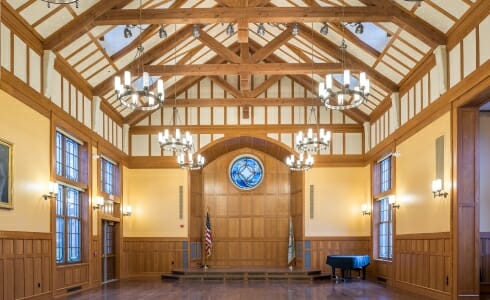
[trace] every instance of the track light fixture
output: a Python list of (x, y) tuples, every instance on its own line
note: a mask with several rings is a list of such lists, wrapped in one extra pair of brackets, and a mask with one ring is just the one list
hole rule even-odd
[(163, 39), (167, 38), (167, 32), (165, 30), (163, 25), (161, 25), (159, 31), (159, 36), (162, 40)]
[(194, 24), (193, 26), (192, 35), (195, 38), (199, 38), (200, 36), (200, 29), (198, 24)]
[(358, 34), (363, 34), (364, 29), (362, 23), (360, 23), (356, 26), (355, 31), (355, 33)]
[(259, 25), (256, 33), (260, 36), (264, 36), (265, 34), (265, 28), (263, 23), (260, 23)]
[(327, 23), (323, 23), (323, 25), (320, 30), (320, 33), (323, 35), (327, 35), (329, 30), (328, 25)]
[(292, 29), (292, 34), (293, 36), (297, 36), (298, 35), (300, 30), (299, 31), (299, 27), (297, 23), (294, 23)]
[(233, 23), (229, 23), (227, 26), (226, 30), (226, 34), (229, 36), (231, 36), (235, 33), (234, 28), (232, 24)]
[(126, 25), (126, 26), (123, 32), (124, 36), (124, 38), (126, 38), (127, 39), (132, 37), (132, 32), (130, 28), (130, 25)]
[(70, 4), (75, 3), (75, 7), (78, 8), (79, 8), (79, 0), (41, 0), (48, 3), (47, 4), (48, 8), (52, 7), (51, 6), (51, 4)]

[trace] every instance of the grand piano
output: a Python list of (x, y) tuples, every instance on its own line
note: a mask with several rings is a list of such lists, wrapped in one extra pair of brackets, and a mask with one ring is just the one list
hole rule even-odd
[(328, 255), (326, 260), (326, 264), (330, 265), (332, 269), (332, 276), (336, 278), (335, 273), (335, 269), (337, 268), (341, 269), (341, 279), (346, 280), (344, 279), (351, 278), (351, 271), (354, 270), (362, 271), (362, 279), (365, 280), (366, 274), (366, 268), (370, 263), (370, 259), (369, 255)]

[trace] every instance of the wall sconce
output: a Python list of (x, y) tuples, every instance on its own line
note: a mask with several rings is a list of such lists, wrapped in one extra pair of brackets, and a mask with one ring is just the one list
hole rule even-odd
[(442, 180), (440, 179), (436, 179), (432, 181), (432, 189), (433, 197), (442, 197), (447, 198), (448, 194), (448, 192), (444, 191), (442, 188)]
[(48, 188), (49, 194), (46, 194), (42, 195), (42, 197), (44, 200), (48, 200), (48, 198), (50, 198), (54, 199), (57, 197), (58, 189), (58, 183), (54, 182), (49, 182), (49, 186)]
[(367, 215), (371, 215), (371, 211), (368, 210), (368, 205), (366, 204), (362, 204), (361, 209), (362, 214), (363, 216)]
[(396, 204), (396, 197), (394, 195), (390, 195), (392, 196), (389, 196), (389, 203), (393, 209), (394, 208), (399, 209), (400, 207), (400, 205), (398, 204)]
[(123, 216), (131, 216), (132, 214), (132, 207), (130, 205), (126, 205), (123, 210)]
[(96, 201), (93, 204), (93, 208), (94, 210), (99, 209), (103, 206), (104, 206), (105, 201), (103, 197), (101, 196), (96, 196), (94, 201)]

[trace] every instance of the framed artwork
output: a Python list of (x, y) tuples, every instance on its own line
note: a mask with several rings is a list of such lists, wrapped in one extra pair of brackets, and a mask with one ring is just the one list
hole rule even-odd
[(12, 196), (12, 144), (6, 141), (0, 139), (0, 208), (13, 209)]

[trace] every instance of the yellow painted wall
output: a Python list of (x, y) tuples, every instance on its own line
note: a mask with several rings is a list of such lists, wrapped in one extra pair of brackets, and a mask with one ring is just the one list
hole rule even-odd
[(49, 119), (41, 115), (0, 89), (0, 138), (13, 144), (13, 210), (0, 209), (0, 231), (50, 232), (50, 200), (46, 201), (40, 196), (47, 193), (50, 179), (50, 123)]
[(396, 223), (396, 234), (446, 232), (450, 231), (450, 212), (451, 194), (446, 198), (440, 197), (434, 198), (431, 189), (431, 183), (435, 176), (435, 140), (440, 136), (444, 135), (444, 190), (450, 192), (451, 186), (451, 142), (450, 113), (447, 113), (436, 120), (399, 145), (396, 150), (401, 154), (396, 159), (396, 198), (401, 207), (397, 210)]
[[(362, 204), (369, 202), (370, 196), (370, 175), (369, 166), (364, 167), (334, 168), (314, 168), (305, 173), (305, 237), (328, 236), (370, 236), (370, 216), (362, 216), (361, 211)], [(313, 219), (310, 218), (310, 185), (314, 185), (314, 215)]]
[(490, 232), (490, 184), (488, 184), (488, 178), (490, 178), (490, 112), (481, 112), (480, 115), (480, 164), (479, 162), (480, 168), (480, 232)]
[[(124, 231), (123, 233), (125, 237), (188, 237), (188, 231), (187, 225), (188, 221), (188, 178), (187, 171), (179, 169), (127, 169), (123, 169), (124, 202), (131, 205), (133, 210), (132, 216), (128, 217), (124, 217)], [(179, 187), (181, 184), (184, 188), (184, 216), (182, 220), (179, 219)]]

